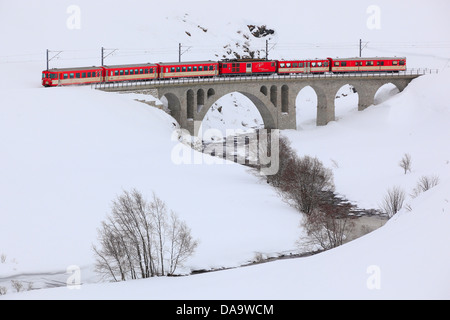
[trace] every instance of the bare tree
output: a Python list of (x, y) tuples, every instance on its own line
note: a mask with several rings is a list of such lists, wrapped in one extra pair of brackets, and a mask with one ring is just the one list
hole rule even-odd
[(388, 190), (387, 193), (383, 199), (383, 200), (380, 206), (380, 209), (387, 214), (389, 218), (393, 217), (402, 207), (405, 199), (405, 192), (400, 187), (396, 186)]
[(399, 163), (399, 165), (402, 169), (403, 168), (405, 175), (408, 171), (411, 172), (411, 167), (412, 163), (411, 156), (410, 154), (406, 153), (403, 157)]
[(438, 176), (436, 175), (432, 175), (434, 176), (422, 176), (419, 180), (416, 186), (413, 190), (411, 196), (413, 198), (417, 197), (420, 194), (434, 187), (439, 184), (440, 180)]
[(279, 187), (283, 199), (300, 211), (308, 215), (310, 214), (325, 201), (324, 196), (326, 192), (334, 190), (333, 175), (331, 170), (323, 166), (319, 159), (305, 156), (301, 158), (295, 157), (290, 160), (283, 172)]
[[(168, 274), (173, 274), (179, 265), (194, 252), (198, 242), (193, 240), (189, 230), (184, 223), (171, 217), (177, 215), (173, 213), (169, 216), (166, 204), (154, 194), (152, 202), (148, 202), (137, 189), (130, 192), (125, 191), (113, 202), (111, 214), (106, 221), (102, 222), (102, 227), (98, 230), (99, 242), (99, 247), (93, 246), (94, 254), (96, 258), (96, 271), (105, 278), (115, 281), (124, 281), (128, 279), (136, 279)], [(178, 231), (180, 224), (184, 229), (184, 233)], [(172, 257), (178, 258), (177, 263), (171, 261)], [(174, 227), (177, 232), (171, 232)], [(173, 226), (175, 220), (177, 224)], [(177, 245), (182, 242), (182, 246)]]
[(7, 288), (5, 287), (0, 286), (0, 296), (8, 294), (7, 293)]
[(267, 175), (267, 182), (276, 187), (281, 187), (283, 183), (283, 175), (288, 166), (291, 161), (297, 157), (295, 150), (291, 147), (290, 142), (286, 137), (280, 135), (279, 144), (279, 169), (277, 173), (273, 175)]

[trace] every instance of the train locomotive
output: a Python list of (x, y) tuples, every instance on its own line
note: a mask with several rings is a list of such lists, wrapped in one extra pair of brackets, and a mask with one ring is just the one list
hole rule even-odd
[(96, 67), (74, 68), (61, 68), (45, 70), (42, 73), (42, 86), (47, 87), (128, 81), (140, 81), (191, 78), (203, 78), (264, 75), (275, 75), (341, 73), (395, 72), (406, 71), (406, 57), (377, 57), (375, 58), (332, 58), (308, 60), (258, 60), (252, 59), (213, 61), (203, 61), (168, 63), (117, 65)]

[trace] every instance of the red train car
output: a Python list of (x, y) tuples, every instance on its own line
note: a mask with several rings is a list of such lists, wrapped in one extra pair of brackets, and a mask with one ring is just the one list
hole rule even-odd
[(228, 61), (223, 61), (219, 62), (219, 73), (221, 76), (244, 75), (250, 75), (254, 74), (258, 75), (265, 74), (269, 75), (277, 72), (277, 61), (265, 60), (232, 60)]
[(283, 75), (287, 74), (310, 73), (324, 73), (330, 71), (330, 65), (329, 60), (325, 59), (315, 60), (296, 60), (278, 61), (278, 74)]
[(202, 61), (198, 62), (192, 62), (170, 63), (160, 63), (158, 64), (160, 71), (159, 78), (162, 79), (185, 78), (198, 77), (212, 77), (217, 76), (219, 71), (219, 67), (218, 62), (210, 61)]
[(335, 73), (350, 72), (378, 72), (382, 71), (387, 72), (393, 72), (406, 71), (406, 58), (403, 57), (399, 58), (395, 57), (393, 58), (391, 57), (387, 58), (378, 57), (374, 58), (349, 58), (335, 59), (329, 58), (331, 65), (331, 71)]
[(85, 67), (83, 68), (70, 68), (56, 69), (44, 70), (42, 73), (42, 85), (46, 87), (58, 86), (65, 85), (71, 85), (86, 84), (102, 82), (104, 75), (104, 67)]
[(150, 80), (159, 78), (159, 66), (156, 64), (132, 64), (128, 65), (123, 65), (105, 66), (105, 75), (104, 81), (108, 82), (127, 81), (131, 81)]

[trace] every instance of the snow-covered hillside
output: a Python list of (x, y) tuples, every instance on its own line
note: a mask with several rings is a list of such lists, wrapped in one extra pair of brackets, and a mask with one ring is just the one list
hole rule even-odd
[[(209, 16), (198, 12), (217, 12), (217, 5), (210, 1), (195, 1), (194, 11), (182, 1), (166, 1), (158, 10), (165, 13), (148, 20), (149, 2), (135, 1), (106, 7), (104, 1), (77, 1), (80, 12), (80, 28), (70, 28), (72, 1), (50, 1), (0, 2), (0, 29), (13, 30), (4, 35), (5, 52), (0, 55), (0, 81), (0, 287), (7, 287), (9, 292), (0, 299), (306, 299), (348, 298), (365, 299), (450, 298), (450, 191), (450, 104), (447, 94), (450, 79), (445, 52), (421, 47), (408, 55), (410, 67), (441, 67), (441, 73), (417, 78), (401, 93), (362, 112), (356, 110), (358, 96), (347, 87), (342, 88), (335, 101), (337, 120), (324, 127), (315, 127), (316, 95), (307, 87), (297, 98), (297, 130), (283, 131), (299, 154), (316, 156), (333, 169), (337, 192), (364, 208), (378, 208), (387, 189), (397, 184), (410, 194), (421, 176), (437, 175), (440, 181), (437, 186), (415, 198), (407, 197), (407, 206), (382, 228), (338, 248), (307, 258), (286, 260), (200, 275), (171, 278), (164, 277), (113, 284), (101, 283), (93, 270), (94, 257), (91, 247), (97, 240), (97, 229), (110, 211), (112, 200), (124, 190), (136, 188), (150, 198), (153, 191), (188, 224), (200, 245), (180, 273), (192, 270), (240, 266), (258, 257), (299, 252), (294, 243), (303, 232), (299, 225), (301, 215), (282, 201), (275, 191), (247, 168), (233, 163), (177, 165), (173, 158), (173, 150), (180, 145), (173, 138), (174, 120), (163, 111), (136, 101), (136, 95), (99, 92), (88, 87), (44, 88), (40, 86), (40, 73), (45, 67), (45, 49), (66, 51), (51, 62), (51, 67), (99, 64), (100, 47), (120, 49), (106, 59), (110, 64), (178, 60), (178, 43), (183, 43), (183, 60), (216, 59), (227, 50), (226, 46), (244, 41), (249, 25), (266, 25), (276, 31), (271, 40), (281, 44), (272, 48), (271, 58), (354, 56), (357, 48), (332, 46), (301, 51), (286, 43), (302, 39), (302, 43), (337, 42), (302, 9), (302, 19), (295, 19), (295, 10), (287, 10), (284, 16), (239, 1), (241, 12), (232, 16)], [(262, 125), (253, 107), (236, 93), (221, 100), (223, 116), (218, 117), (219, 105), (203, 125), (222, 130)], [(385, 11), (383, 28), (378, 31), (364, 31), (362, 36), (379, 41), (397, 41), (389, 30), (418, 30), (409, 20), (401, 25), (388, 9), (399, 5), (380, 1)], [(353, 41), (362, 35), (353, 31), (366, 29), (366, 8), (370, 3), (355, 0), (352, 13), (361, 12), (361, 18), (339, 20), (333, 34), (342, 34), (341, 42)], [(61, 288), (36, 290), (15, 294), (10, 280), (32, 281), (35, 288), (66, 285), (67, 267), (80, 266), (82, 284), (80, 291)], [(434, 10), (411, 6), (411, 14), (442, 13), (449, 5), (435, 2)], [(405, 152), (412, 155), (412, 172), (404, 174), (398, 163)], [(438, 15), (418, 29), (428, 34), (444, 21)], [(364, 53), (402, 55), (409, 53), (400, 47), (389, 52), (369, 48)], [(333, 4), (323, 18), (336, 22), (332, 10), (338, 4)], [(265, 47), (265, 38), (252, 41), (252, 48)], [(107, 27), (99, 17), (122, 22)], [(412, 41), (414, 32), (405, 32), (403, 41)], [(296, 6), (298, 2), (285, 0), (285, 4)], [(389, 88), (378, 98), (384, 100)], [(314, 26), (319, 33), (311, 35)]]
[[(315, 256), (181, 278), (159, 278), (116, 284), (84, 284), (81, 290), (48, 289), (4, 296), (11, 299), (87, 299), (99, 297), (109, 299), (304, 299), (314, 298), (385, 299), (449, 298), (450, 272), (450, 234), (446, 231), (450, 225), (450, 149), (446, 147), (449, 138), (450, 108), (443, 89), (450, 81), (450, 74), (427, 76), (417, 79), (402, 93), (380, 105), (374, 106), (363, 112), (350, 112), (339, 120), (325, 127), (285, 132), (299, 153), (316, 155), (330, 166), (334, 163), (337, 189), (351, 199), (368, 206), (377, 206), (387, 188), (395, 184), (400, 186), (410, 193), (421, 175), (439, 175), (440, 184), (415, 198), (407, 197), (408, 209), (403, 209), (382, 228), (338, 248)], [(16, 158), (8, 164), (9, 180), (17, 183), (2, 184), (2, 193), (8, 195), (1, 208), (16, 215), (3, 217), (11, 227), (2, 231), (2, 243), (12, 242), (8, 249), (16, 254), (25, 253), (17, 265), (18, 270), (42, 270), (78, 261), (89, 262), (89, 244), (95, 237), (94, 229), (107, 211), (108, 202), (121, 187), (136, 186), (148, 191), (155, 189), (186, 219), (201, 242), (201, 247), (189, 264), (219, 266), (231, 261), (242, 262), (250, 258), (248, 252), (268, 252), (288, 248), (300, 231), (297, 227), (299, 216), (281, 203), (267, 185), (261, 185), (255, 177), (236, 165), (179, 167), (164, 162), (164, 154), (173, 144), (169, 140), (171, 122), (164, 114), (111, 94), (97, 93), (85, 88), (61, 88), (50, 95), (70, 96), (102, 102), (89, 111), (73, 107), (61, 112), (57, 118), (67, 134), (52, 137), (52, 130), (46, 129), (42, 135), (14, 131), (11, 125), (8, 129), (15, 141), (30, 141), (34, 148), (25, 152), (17, 142), (9, 154), (18, 154), (21, 161), (32, 156), (41, 172), (26, 167)], [(82, 143), (78, 141), (75, 127), (85, 115), (105, 117), (102, 128), (107, 137), (101, 135)], [(413, 160), (412, 172), (405, 175), (397, 163), (404, 152), (410, 152)], [(155, 119), (160, 123), (159, 132), (166, 132), (167, 139), (149, 139), (154, 128), (147, 129), (146, 123), (156, 124)], [(83, 132), (93, 135), (100, 119), (90, 122), (84, 121)], [(47, 149), (54, 145), (60, 152), (51, 152), (54, 163), (42, 153), (40, 158), (37, 151)], [(108, 139), (114, 129), (120, 137), (127, 131), (130, 139), (142, 139), (130, 145), (127, 137)], [(15, 110), (15, 120), (36, 119), (36, 115), (26, 115)], [(194, 189), (189, 186), (188, 176), (196, 181)], [(71, 118), (74, 122), (72, 126), (60, 121)], [(26, 194), (30, 202), (16, 199)], [(28, 207), (41, 214), (29, 215)], [(149, 162), (159, 169), (148, 168)], [(196, 202), (190, 198), (197, 193)]]

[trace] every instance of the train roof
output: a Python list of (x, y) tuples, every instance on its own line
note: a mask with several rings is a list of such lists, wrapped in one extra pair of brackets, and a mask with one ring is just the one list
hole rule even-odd
[(158, 63), (159, 65), (164, 66), (172, 65), (175, 66), (180, 66), (192, 64), (210, 64), (214, 63), (217, 64), (217, 61), (190, 61), (192, 62), (186, 61), (188, 62), (181, 62), (163, 63)]
[(106, 68), (129, 68), (146, 67), (150, 67), (157, 66), (157, 64), (147, 63), (143, 63), (145, 64), (135, 64), (117, 65), (111, 65), (103, 66)]
[(349, 61), (370, 60), (391, 60), (406, 59), (406, 57), (355, 57), (351, 58), (329, 58), (336, 61), (339, 61), (344, 60), (348, 61), (351, 60)]
[(44, 71), (53, 72), (62, 72), (75, 71), (92, 70), (98, 70), (102, 68), (100, 67), (93, 66), (89, 67), (84, 67), (66, 68), (53, 68), (48, 70), (44, 70)]

